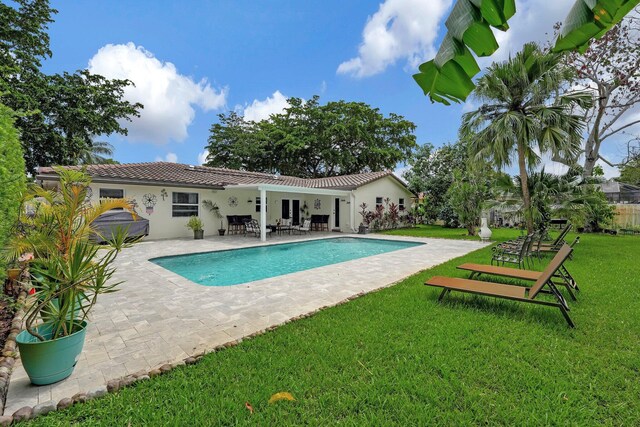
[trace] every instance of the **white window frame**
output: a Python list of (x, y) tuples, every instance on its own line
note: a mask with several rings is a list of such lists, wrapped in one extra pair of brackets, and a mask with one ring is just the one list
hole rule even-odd
[[(172, 194), (172, 203), (171, 214), (172, 218), (187, 218), (191, 216), (199, 216), (199, 200), (200, 200), (198, 192), (174, 191)], [(196, 195), (196, 203), (190, 203), (174, 202), (176, 194), (183, 194)], [(176, 215), (176, 211), (173, 209), (177, 206), (190, 207), (196, 206), (196, 212), (188, 212), (188, 215)]]

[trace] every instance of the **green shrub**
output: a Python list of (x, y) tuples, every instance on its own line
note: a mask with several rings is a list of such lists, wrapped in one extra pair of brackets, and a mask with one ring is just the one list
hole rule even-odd
[[(0, 248), (4, 248), (18, 216), (21, 198), (25, 187), (25, 166), (22, 149), (20, 144), (18, 132), (14, 125), (14, 112), (9, 108), (0, 103)], [(0, 256), (0, 280), (4, 280), (6, 271), (6, 260)]]

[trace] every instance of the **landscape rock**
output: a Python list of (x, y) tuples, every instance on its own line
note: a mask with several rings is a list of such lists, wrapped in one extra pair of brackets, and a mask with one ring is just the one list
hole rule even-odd
[(126, 377), (120, 381), (120, 387), (127, 387), (133, 384), (136, 380), (136, 378), (131, 376), (130, 377)]
[(6, 427), (10, 426), (13, 421), (13, 418), (10, 416), (0, 416), (0, 427)]
[(148, 380), (150, 379), (150, 376), (148, 375), (142, 375), (136, 378), (136, 382), (138, 382)]
[(28, 420), (32, 417), (32, 413), (33, 413), (32, 407), (28, 406), (26, 406), (21, 408), (14, 412), (12, 416), (14, 422)]
[(111, 380), (107, 382), (107, 389), (109, 393), (112, 393), (116, 391), (121, 387), (120, 385), (120, 381), (116, 379), (117, 380)]
[(142, 376), (147, 375), (147, 372), (145, 370), (142, 370), (138, 371), (131, 375), (134, 376), (132, 377), (138, 378)]
[(188, 357), (188, 358), (184, 360), (185, 364), (190, 365), (192, 365), (196, 363), (197, 361), (195, 357)]
[(88, 399), (86, 393), (80, 392), (81, 393), (76, 393), (76, 394), (71, 397), (73, 398), (71, 398), (74, 403), (85, 403)]
[(172, 367), (172, 365), (170, 364), (164, 364), (159, 368), (162, 373), (171, 371)]
[(162, 372), (161, 373), (160, 369), (154, 369), (149, 372), (149, 376), (153, 378), (161, 374)]
[(63, 398), (58, 402), (57, 407), (58, 410), (62, 410), (72, 406), (73, 402), (74, 401), (70, 398)]
[(35, 417), (42, 415), (44, 415), (57, 409), (57, 405), (56, 402), (52, 401), (43, 402), (33, 407), (33, 411), (32, 416)]
[(102, 385), (95, 388), (94, 388), (87, 392), (87, 396), (89, 399), (93, 399), (98, 398), (105, 396), (108, 392), (107, 386), (106, 385)]

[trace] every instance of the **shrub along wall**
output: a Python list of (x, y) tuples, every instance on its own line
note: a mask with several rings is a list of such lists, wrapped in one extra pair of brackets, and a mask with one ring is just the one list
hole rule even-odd
[[(14, 125), (14, 111), (0, 103), (0, 248), (4, 248), (11, 231), (11, 228), (18, 216), (21, 195), (25, 187), (25, 165), (18, 132)], [(4, 280), (6, 272), (5, 260), (0, 255), (0, 283)]]

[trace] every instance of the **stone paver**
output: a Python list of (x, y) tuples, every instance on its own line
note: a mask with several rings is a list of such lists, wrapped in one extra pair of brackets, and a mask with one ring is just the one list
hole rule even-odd
[[(69, 378), (53, 385), (39, 387), (31, 385), (21, 364), (17, 363), (11, 378), (5, 412), (10, 415), (19, 408), (62, 399), (103, 385), (110, 380), (177, 361), (325, 306), (333, 305), (361, 292), (369, 292), (392, 284), (412, 274), (485, 246), (482, 242), (438, 239), (426, 239), (392, 236), (367, 235), (359, 237), (419, 241), (427, 244), (397, 251), (233, 286), (207, 287), (196, 284), (148, 261), (153, 257), (262, 245), (256, 239), (248, 237), (218, 237), (197, 241), (188, 239), (147, 241), (126, 250), (118, 257), (116, 279), (126, 281), (116, 293), (104, 295), (94, 309), (83, 352), (74, 372)], [(274, 236), (265, 244), (271, 244), (308, 238), (296, 236)], [(341, 237), (345, 234), (315, 233), (310, 238)]]

